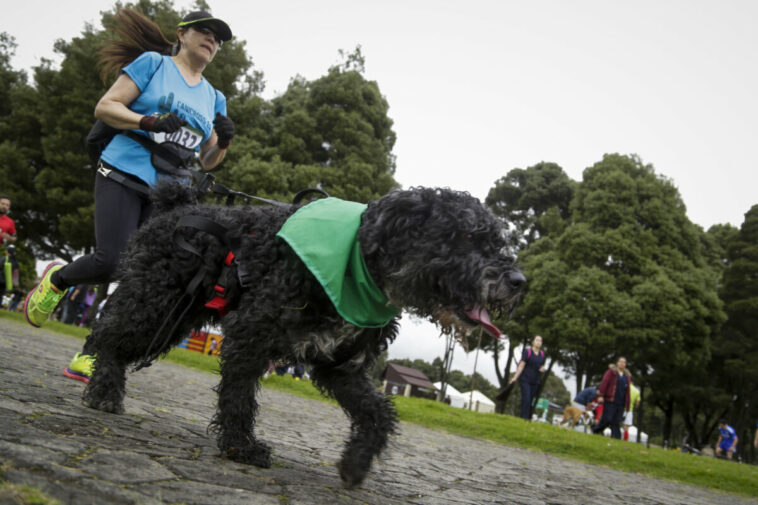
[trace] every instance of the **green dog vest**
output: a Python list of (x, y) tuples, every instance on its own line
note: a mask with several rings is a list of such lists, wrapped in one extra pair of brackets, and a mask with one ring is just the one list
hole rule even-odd
[(277, 235), (291, 247), (323, 287), (341, 317), (358, 327), (373, 328), (385, 326), (400, 313), (399, 309), (388, 303), (387, 299), (371, 278), (360, 250), (357, 234), (366, 205), (330, 197), (314, 201), (295, 212), (284, 224)]

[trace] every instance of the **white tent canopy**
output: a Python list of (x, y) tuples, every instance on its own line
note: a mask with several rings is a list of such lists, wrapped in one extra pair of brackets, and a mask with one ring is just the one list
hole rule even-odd
[(471, 394), (472, 403), (479, 401), (480, 404), (484, 404), (493, 406), (496, 404), (478, 390), (474, 390), (472, 396), (471, 392), (467, 392), (459, 393), (468, 401)]
[[(456, 388), (449, 384), (447, 384), (446, 387), (446, 395), (455, 396), (463, 396), (463, 394), (459, 392)], [(442, 382), (435, 382), (434, 385), (437, 390), (440, 390), (442, 386)]]
[[(450, 397), (451, 402), (450, 403), (451, 406), (459, 408), (463, 408), (466, 401), (466, 397), (450, 384), (447, 384), (445, 391), (445, 395)], [(439, 391), (442, 386), (441, 382), (434, 383), (435, 388)]]
[(470, 410), (474, 410), (480, 412), (494, 412), (495, 407), (495, 403), (477, 389), (472, 392), (465, 392), (461, 393), (465, 400), (464, 409), (469, 409), (469, 400), (471, 400), (471, 406)]

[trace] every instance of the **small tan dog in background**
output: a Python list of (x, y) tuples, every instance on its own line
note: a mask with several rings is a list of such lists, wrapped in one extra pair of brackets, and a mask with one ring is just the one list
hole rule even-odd
[(563, 415), (563, 420), (559, 423), (560, 427), (566, 423), (570, 423), (568, 427), (572, 428), (579, 423), (586, 424), (591, 422), (592, 418), (592, 412), (595, 406), (594, 402), (592, 402), (587, 405), (586, 411), (583, 411), (571, 405), (565, 407)]

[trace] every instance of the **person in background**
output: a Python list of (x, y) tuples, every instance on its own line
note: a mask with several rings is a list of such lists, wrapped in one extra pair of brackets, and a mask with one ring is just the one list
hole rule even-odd
[(3, 278), (0, 284), (0, 305), (6, 293), (10, 295), (8, 309), (11, 310), (11, 301), (15, 293), (18, 289), (19, 283), (19, 266), (16, 255), (16, 247), (12, 244), (8, 244), (5, 249), (5, 254), (3, 257), (3, 262), (1, 274)]
[(541, 349), (543, 341), (542, 337), (538, 335), (533, 338), (530, 346), (524, 349), (521, 360), (515, 373), (509, 382), (513, 383), (518, 379), (521, 392), (521, 402), (520, 417), (531, 422), (531, 409), (538, 390), (541, 375), (544, 371), (545, 355)]
[(10, 244), (15, 243), (17, 239), (16, 234), (16, 228), (14, 220), (8, 216), (11, 206), (11, 200), (9, 196), (4, 195), (0, 195), (0, 244)]
[(638, 388), (632, 384), (630, 386), (630, 402), (628, 412), (627, 412), (623, 422), (624, 426), (623, 440), (629, 440), (629, 429), (634, 423), (634, 409), (638, 407), (640, 403), (640, 392)]
[(69, 288), (63, 304), (61, 315), (61, 322), (73, 325), (77, 319), (82, 310), (88, 286), (85, 284), (81, 284), (74, 287)]
[(727, 459), (732, 460), (738, 443), (739, 439), (734, 428), (727, 424), (726, 420), (720, 419), (718, 426), (719, 434), (715, 450), (716, 456), (720, 456), (725, 453)]
[(578, 393), (572, 402), (572, 406), (582, 411), (586, 411), (588, 407), (592, 405), (595, 401), (597, 397), (597, 387), (587, 387)]
[(304, 365), (299, 363), (294, 363), (293, 368), (292, 375), (295, 380), (300, 380), (304, 377), (305, 369)]
[(612, 438), (621, 439), (621, 424), (624, 417), (624, 412), (629, 408), (630, 400), (629, 390), (632, 383), (631, 376), (626, 367), (626, 360), (623, 356), (618, 358), (615, 364), (611, 364), (605, 373), (598, 389), (599, 400), (603, 405), (602, 416), (599, 423), (593, 429), (594, 434), (602, 434), (605, 428), (610, 426)]
[(13, 294), (9, 302), (8, 310), (12, 312), (16, 312), (21, 301), (24, 295), (23, 291), (19, 289), (13, 290)]
[[(54, 262), (45, 267), (40, 284), (28, 294), (24, 313), (29, 324), (38, 328), (45, 323), (69, 286), (79, 284), (102, 284), (110, 281), (131, 234), (149, 218), (152, 209), (148, 190), (157, 180), (181, 169), (176, 159), (188, 160), (197, 158), (203, 170), (212, 170), (223, 160), (234, 134), (234, 124), (227, 116), (226, 98), (207, 81), (203, 73), (219, 51), (222, 43), (233, 38), (229, 25), (205, 11), (190, 12), (177, 26), (177, 43), (169, 42), (156, 24), (135, 10), (123, 8), (115, 15), (113, 29), (120, 37), (110, 39), (100, 53), (100, 64), (106, 76), (110, 70), (119, 73), (117, 78), (95, 106), (95, 117), (117, 131), (100, 155), (94, 188), (96, 248), (94, 253), (85, 255), (66, 265)], [(68, 377), (88, 383), (94, 366), (94, 358), (86, 341), (82, 352), (76, 354), (63, 374)], [(147, 148), (155, 142), (177, 155), (172, 161)]]
[(87, 288), (83, 302), (83, 305), (80, 319), (78, 321), (77, 325), (84, 328), (87, 317), (88, 312), (92, 307), (97, 295), (97, 291), (95, 286), (89, 285)]

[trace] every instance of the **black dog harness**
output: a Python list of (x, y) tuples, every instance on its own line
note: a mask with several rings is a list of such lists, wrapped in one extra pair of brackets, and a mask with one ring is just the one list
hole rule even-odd
[[(205, 307), (217, 311), (219, 319), (223, 318), (236, 304), (242, 291), (251, 285), (252, 279), (250, 275), (237, 261), (242, 238), (232, 235), (227, 227), (205, 216), (187, 215), (180, 218), (174, 228), (174, 240), (180, 248), (200, 258), (204, 257), (201, 252), (176, 232), (181, 228), (191, 228), (215, 236), (228, 250), (223, 261), (221, 271), (210, 293), (206, 295)], [(141, 362), (136, 365), (133, 372), (151, 366), (153, 361), (166, 350), (170, 340), (200, 295), (199, 290), (203, 280), (208, 275), (208, 269), (204, 264), (198, 270), (155, 334)], [(203, 182), (210, 181), (203, 190), (210, 191), (227, 196), (227, 205), (233, 205), (235, 196), (242, 196), (248, 199), (253, 199), (273, 205), (288, 207), (299, 204), (308, 194), (315, 193), (328, 197), (329, 196), (322, 188), (308, 188), (297, 193), (290, 204), (245, 194), (215, 183), (212, 174), (204, 174)], [(170, 329), (165, 335), (160, 345), (154, 351), (153, 348), (168, 324), (179, 313)], [(180, 314), (179, 307), (186, 304)]]

